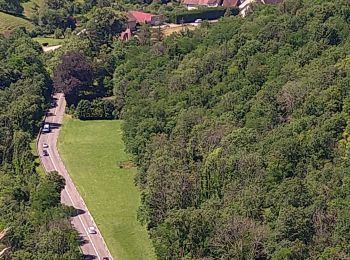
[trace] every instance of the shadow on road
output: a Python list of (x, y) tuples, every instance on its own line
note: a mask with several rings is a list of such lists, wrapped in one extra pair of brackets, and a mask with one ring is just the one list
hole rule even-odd
[(89, 243), (90, 242), (83, 237), (84, 236), (79, 236), (78, 241), (79, 241), (79, 245), (80, 247), (84, 245)]
[(56, 129), (60, 128), (62, 124), (58, 123), (50, 123), (50, 128), (52, 129)]
[(76, 217), (77, 216), (85, 213), (85, 211), (81, 209), (74, 209), (71, 214), (71, 217)]

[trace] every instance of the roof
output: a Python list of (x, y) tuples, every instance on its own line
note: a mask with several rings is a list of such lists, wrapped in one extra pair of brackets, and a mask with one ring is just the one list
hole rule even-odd
[(128, 21), (135, 21), (139, 23), (147, 23), (151, 22), (153, 16), (154, 17), (158, 15), (156, 15), (139, 11), (129, 11), (127, 15), (128, 19)]
[(263, 2), (266, 4), (278, 4), (284, 1), (282, 0), (264, 0)]
[(240, 0), (223, 0), (223, 4), (221, 4), (225, 7), (235, 7), (240, 5)]
[(218, 4), (218, 0), (185, 0), (182, 2), (186, 5), (195, 5), (204, 6)]

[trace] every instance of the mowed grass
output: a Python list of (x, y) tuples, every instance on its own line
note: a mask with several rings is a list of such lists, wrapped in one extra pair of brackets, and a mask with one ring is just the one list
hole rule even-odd
[(70, 174), (80, 193), (84, 199), (98, 226), (103, 235), (111, 253), (115, 259), (129, 260), (140, 259), (155, 259), (152, 246), (145, 228), (136, 219), (137, 211), (140, 201), (138, 189), (134, 185), (135, 168), (123, 169), (119, 168), (120, 163), (129, 161), (130, 157), (124, 152), (124, 145), (122, 140), (121, 121), (82, 121), (70, 118), (66, 115), (59, 137), (58, 146), (60, 154)]
[(60, 45), (64, 43), (64, 39), (58, 39), (46, 37), (36, 37), (32, 39), (34, 40), (41, 44), (46, 43), (47, 43), (49, 47), (50, 46)]
[(23, 18), (8, 14), (1, 12), (0, 13), (0, 33), (4, 33), (12, 31), (17, 28), (21, 27), (25, 27), (28, 31), (31, 31), (34, 27), (34, 26), (30, 21)]

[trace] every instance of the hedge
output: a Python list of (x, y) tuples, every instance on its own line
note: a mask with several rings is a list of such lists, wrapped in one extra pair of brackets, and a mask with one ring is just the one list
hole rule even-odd
[(115, 106), (113, 102), (109, 100), (107, 100), (97, 99), (92, 101), (86, 100), (81, 100), (78, 104), (75, 110), (75, 116), (80, 119), (83, 120), (105, 119), (112, 119), (116, 118), (115, 113)]
[[(189, 23), (193, 22), (197, 19), (208, 20), (214, 20), (224, 16), (224, 15), (228, 8), (225, 7), (214, 7), (210, 8), (204, 8), (186, 11), (180, 13), (176, 13), (169, 17), (170, 21), (177, 24), (184, 23)], [(238, 15), (239, 11), (240, 10), (236, 7), (232, 8), (229, 8), (231, 15)]]

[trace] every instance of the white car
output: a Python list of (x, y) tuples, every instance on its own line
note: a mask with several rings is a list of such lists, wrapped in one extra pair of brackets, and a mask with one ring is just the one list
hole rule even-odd
[(89, 227), (88, 228), (88, 233), (91, 234), (96, 234), (97, 233), (95, 227), (91, 227), (93, 226)]
[(48, 148), (49, 147), (47, 143), (43, 143), (43, 148)]
[(203, 22), (203, 20), (201, 19), (196, 19), (195, 22), (196, 23), (198, 24)]

